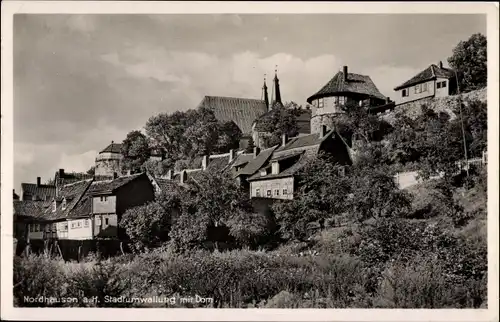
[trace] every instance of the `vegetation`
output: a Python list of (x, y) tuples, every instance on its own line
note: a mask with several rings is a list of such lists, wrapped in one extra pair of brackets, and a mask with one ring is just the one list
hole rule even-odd
[(277, 106), (259, 118), (259, 127), (261, 132), (265, 132), (269, 134), (263, 138), (264, 147), (271, 147), (280, 143), (281, 145), (282, 135), (286, 134), (290, 137), (296, 136), (298, 133), (297, 117), (301, 114), (302, 107), (293, 102), (289, 102), (282, 106)]

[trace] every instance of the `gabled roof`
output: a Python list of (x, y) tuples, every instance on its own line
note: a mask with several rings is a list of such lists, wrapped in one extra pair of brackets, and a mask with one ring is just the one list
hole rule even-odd
[(455, 76), (455, 72), (451, 69), (439, 67), (435, 64), (431, 64), (430, 66), (413, 77), (411, 79), (396, 87), (393, 89), (396, 91), (400, 89), (414, 85), (434, 79), (438, 77), (443, 78), (450, 78)]
[(298, 136), (290, 139), (286, 145), (284, 146), (280, 146), (276, 151), (276, 153), (293, 149), (298, 149), (305, 148), (310, 146), (319, 145), (325, 138), (329, 136), (332, 132), (331, 131), (327, 133), (326, 133), (324, 137), (320, 137), (320, 133), (315, 133), (303, 136)]
[(42, 218), (45, 210), (52, 202), (51, 200), (46, 201), (16, 200), (13, 203), (14, 216), (27, 217), (35, 219)]
[(45, 210), (44, 219), (49, 220), (55, 220), (70, 217), (72, 212), (77, 206), (94, 181), (92, 180), (84, 180), (66, 185), (61, 187), (59, 193), (59, 197), (63, 199), (66, 198), (67, 202), (65, 210), (62, 204), (58, 202), (56, 212), (52, 212), (52, 207), (49, 207)]
[(233, 121), (239, 128), (243, 134), (251, 133), (253, 121), (261, 115), (267, 112), (267, 108), (264, 100), (240, 98), (213, 96), (205, 96), (199, 105), (199, 107), (204, 107), (213, 111), (216, 118), (222, 122)]
[(370, 97), (385, 100), (385, 97), (377, 88), (372, 80), (369, 76), (351, 73), (348, 73), (347, 81), (344, 81), (344, 75), (343, 71), (339, 71), (333, 78), (316, 93), (307, 99), (307, 102), (311, 104), (314, 99), (335, 95), (337, 94), (352, 93), (367, 95)]
[(122, 176), (115, 179), (110, 180), (98, 181), (94, 181), (88, 191), (90, 194), (111, 193), (115, 192), (119, 188), (125, 185), (141, 176), (145, 175), (145, 173), (135, 174), (126, 176)]
[(117, 153), (121, 154), (121, 152), (122, 144), (118, 143), (115, 143), (113, 142), (109, 145), (103, 150), (99, 153)]
[(22, 190), (22, 194), (28, 194), (32, 196), (36, 196), (41, 199), (49, 199), (55, 197), (56, 193), (56, 187), (51, 185), (45, 185), (43, 184), (38, 186), (37, 184), (27, 183), (23, 183), (21, 184)]
[(238, 155), (232, 165), (232, 167), (236, 167), (241, 166), (246, 164), (253, 159), (253, 153), (243, 153), (239, 155)]
[(269, 159), (278, 146), (277, 145), (270, 148), (262, 150), (257, 156), (254, 160), (253, 155), (252, 153), (251, 158), (252, 159), (249, 159), (248, 163), (239, 171), (234, 174), (234, 178), (240, 175), (248, 175), (248, 176), (252, 175), (257, 171), (265, 164), (266, 164)]

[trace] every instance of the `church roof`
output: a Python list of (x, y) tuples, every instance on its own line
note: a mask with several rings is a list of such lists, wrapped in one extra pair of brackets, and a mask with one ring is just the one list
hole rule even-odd
[(337, 94), (348, 93), (364, 94), (374, 98), (385, 100), (385, 97), (377, 88), (372, 80), (369, 76), (351, 73), (347, 73), (347, 81), (344, 80), (344, 75), (343, 71), (339, 71), (333, 78), (316, 93), (307, 99), (307, 103), (311, 103), (315, 99)]
[(432, 63), (431, 65), (407, 81), (393, 89), (397, 91), (400, 89), (421, 83), (434, 79), (438, 77), (443, 78), (450, 78), (455, 76), (455, 72), (451, 69), (440, 67)]
[(267, 112), (265, 100), (216, 96), (205, 96), (199, 105), (199, 107), (204, 107), (213, 111), (216, 118), (222, 122), (232, 121), (239, 127), (243, 134), (247, 134), (251, 133), (253, 121), (261, 115)]

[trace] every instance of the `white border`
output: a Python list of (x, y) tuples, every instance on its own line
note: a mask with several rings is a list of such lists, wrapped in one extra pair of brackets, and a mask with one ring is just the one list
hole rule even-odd
[[(498, 121), (499, 117), (498, 90), (499, 85), (498, 72), (499, 68), (498, 41), (499, 34), (498, 3), (462, 2), (400, 2), (396, 3), (382, 2), (333, 3), (321, 2), (169, 2), (48, 1), (3, 1), (1, 10), (2, 22), (1, 83), (2, 87), (1, 152), (1, 198), (2, 202), (1, 231), (1, 318), (11, 320), (67, 320), (71, 318), (81, 320), (192, 320), (251, 321), (256, 320), (281, 321), (498, 321), (498, 181)], [(13, 308), (12, 283), (12, 232), (13, 143), (13, 17), (14, 13), (156, 13), (368, 13), (487, 13), (488, 59), (488, 129), (488, 162), (488, 261), (489, 265), (488, 292), (488, 309), (438, 310), (366, 309), (248, 309), (243, 310), (238, 309), (108, 309), (74, 308), (57, 309), (43, 308)]]

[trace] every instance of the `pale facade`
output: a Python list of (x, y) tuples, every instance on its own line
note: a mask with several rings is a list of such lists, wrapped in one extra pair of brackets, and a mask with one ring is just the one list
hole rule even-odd
[(121, 169), (121, 164), (123, 157), (120, 153), (106, 152), (102, 152), (96, 157), (95, 164), (95, 176), (108, 176), (112, 177), (115, 173), (120, 175)]
[(294, 177), (288, 177), (286, 178), (281, 178), (262, 180), (258, 180), (250, 182), (250, 193), (251, 198), (258, 197), (264, 198), (283, 199), (293, 199), (294, 187)]

